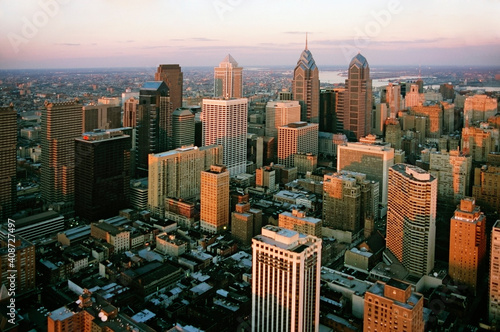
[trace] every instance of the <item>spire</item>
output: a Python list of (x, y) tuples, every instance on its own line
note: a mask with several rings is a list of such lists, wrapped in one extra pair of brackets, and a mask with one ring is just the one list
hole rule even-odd
[(308, 34), (306, 31), (306, 37), (305, 50), (308, 50)]

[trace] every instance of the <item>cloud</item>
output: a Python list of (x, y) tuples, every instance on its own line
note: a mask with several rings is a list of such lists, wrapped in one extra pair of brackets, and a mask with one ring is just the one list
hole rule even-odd
[(79, 46), (82, 44), (78, 43), (56, 43), (53, 45), (66, 46)]
[(183, 38), (169, 39), (172, 41), (193, 41), (206, 42), (215, 41), (219, 41), (218, 39), (214, 39), (202, 37), (194, 37), (192, 38)]
[(293, 35), (302, 34), (300, 35), (305, 34), (312, 34), (311, 32), (305, 31), (286, 31), (282, 33), (287, 34), (291, 34)]

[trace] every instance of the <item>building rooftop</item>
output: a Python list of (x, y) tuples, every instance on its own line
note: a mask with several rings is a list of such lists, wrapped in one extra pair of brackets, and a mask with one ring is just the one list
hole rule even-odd
[(53, 311), (49, 314), (50, 318), (55, 321), (62, 321), (75, 315), (75, 313), (69, 309), (65, 307), (62, 307)]

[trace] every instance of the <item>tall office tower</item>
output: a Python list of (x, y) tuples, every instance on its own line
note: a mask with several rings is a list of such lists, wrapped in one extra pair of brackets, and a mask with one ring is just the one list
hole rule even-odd
[(402, 137), (402, 133), (401, 126), (398, 120), (394, 119), (390, 118), (392, 119), (387, 119), (386, 124), (386, 126), (385, 141), (391, 144), (391, 148), (392, 147), (396, 150), (400, 150), (402, 146), (402, 142), (401, 141)]
[(471, 197), (464, 197), (455, 211), (450, 223), (450, 242), (449, 265), (449, 275), (455, 281), (470, 286), (474, 291), (477, 289), (478, 277), (478, 270), (481, 266), (486, 255), (486, 216), (480, 211), (480, 207), (475, 205), (475, 199)]
[(130, 159), (131, 137), (119, 129), (104, 131), (83, 133), (81, 137), (75, 139), (75, 188), (78, 198), (75, 202), (75, 213), (84, 220), (92, 222), (118, 215), (119, 210), (128, 207), (130, 187)]
[(453, 134), (455, 130), (455, 105), (451, 103), (445, 102), (444, 101), (439, 103), (441, 108), (443, 111), (443, 123), (442, 130), (443, 134), (450, 135), (448, 134)]
[(15, 275), (15, 293), (20, 294), (35, 289), (36, 285), (35, 282), (36, 274), (35, 245), (16, 234), (16, 238), (14, 243), (12, 242), (12, 238), (6, 239), (2, 239), (0, 242), (0, 281), (8, 289), (11, 283), (9, 276)]
[(314, 123), (301, 122), (288, 123), (287, 125), (279, 127), (278, 138), (278, 163), (290, 167), (294, 167), (294, 155), (298, 153), (311, 153), (317, 156), (318, 150), (318, 124)]
[(231, 176), (235, 176), (246, 172), (247, 130), (248, 101), (245, 97), (238, 99), (225, 100), (209, 99), (203, 99), (202, 103), (203, 139), (203, 145), (206, 146), (214, 144), (222, 145), (223, 149), (223, 163), (229, 171)]
[(372, 107), (372, 81), (370, 77), (370, 69), (367, 61), (365, 57), (358, 53), (350, 62), (348, 72), (348, 78), (345, 82), (346, 87), (343, 106), (339, 113), (342, 113), (342, 119), (344, 130), (353, 135), (358, 139), (369, 134), (371, 129)]
[(121, 127), (121, 107), (119, 106), (102, 104), (102, 105), (85, 106), (82, 108), (83, 112), (83, 128), (84, 132), (89, 132), (95, 129), (104, 129), (102, 130), (117, 128)]
[(42, 136), (41, 140), (42, 152), (41, 160), (43, 168), (41, 174), (41, 196), (45, 203), (62, 203), (70, 209), (73, 207), (75, 191), (74, 189), (75, 181), (75, 138), (79, 137), (83, 131), (82, 116), (83, 118), (82, 105), (77, 101), (72, 102), (56, 103), (46, 103), (45, 108), (42, 112)]
[(390, 84), (382, 88), (381, 93), (381, 103), (387, 103), (389, 110), (390, 118), (396, 118), (398, 113), (401, 108), (401, 89), (400, 85), (389, 83)]
[(500, 188), (500, 166), (486, 165), (474, 169), (474, 179), (472, 191), (472, 195), (476, 198), (477, 202), (484, 208), (492, 209), (496, 211), (500, 212), (500, 196), (497, 189)]
[(231, 232), (234, 237), (239, 240), (245, 245), (250, 245), (252, 241), (252, 238), (260, 233), (262, 226), (262, 211), (260, 210), (251, 208), (248, 202), (244, 202), (235, 204), (235, 211), (231, 215)]
[(497, 220), (493, 226), (491, 233), (491, 242), (490, 261), (489, 284), (489, 317), (490, 323), (497, 323), (500, 319), (500, 220)]
[(251, 133), (247, 133), (247, 162), (252, 162), (252, 167), (259, 168), (263, 166), (264, 152), (264, 136), (259, 136), (255, 134)]
[(346, 171), (341, 172), (332, 174), (325, 174), (323, 184), (323, 226), (350, 233), (351, 240), (363, 227), (366, 219), (373, 219), (377, 216), (378, 208), (379, 183), (367, 180), (365, 174)]
[(252, 332), (275, 331), (306, 332), (319, 331), (319, 299), (320, 295), (321, 239), (310, 235), (304, 237), (294, 231), (269, 225), (262, 228), (262, 234), (255, 237), (252, 241)]
[(312, 217), (308, 217), (304, 211), (293, 209), (292, 212), (287, 211), (279, 214), (278, 226), (285, 229), (293, 230), (300, 233), (304, 234), (311, 235), (321, 238), (322, 234), (322, 220), (317, 218)]
[(495, 151), (495, 144), (494, 139), (491, 132), (487, 131), (482, 128), (472, 127), (467, 127), (462, 129), (461, 149), (464, 153), (472, 156), (473, 161), (478, 162), (486, 162), (489, 153)]
[(232, 56), (229, 53), (222, 61), (219, 66), (214, 68), (214, 97), (217, 98), (218, 97), (226, 99), (235, 98), (243, 98), (243, 93), (242, 74), (243, 68), (238, 66), (238, 64)]
[(438, 181), (438, 202), (443, 203), (449, 203), (458, 204), (460, 200), (469, 195), (470, 182), (472, 171), (472, 160), (471, 156), (463, 154), (460, 150), (453, 150), (449, 152), (430, 152), (429, 173), (435, 177)]
[(314, 123), (318, 123), (319, 119), (319, 99), (320, 89), (319, 72), (311, 52), (308, 50), (307, 43), (307, 38), (306, 41), (306, 45), (300, 57), (294, 70), (294, 74), (292, 82), (292, 88), (293, 100), (301, 102), (302, 106), (301, 113), (301, 121), (304, 121)]
[(276, 160), (277, 145), (277, 141), (274, 137), (270, 137), (266, 136), (264, 137), (263, 138), (263, 165), (270, 165), (270, 164), (275, 162)]
[(396, 164), (389, 169), (389, 195), (388, 200), (386, 245), (397, 258), (410, 273), (420, 276), (430, 273), (434, 266), (435, 246), (436, 216), (437, 190), (437, 179), (418, 167), (405, 164)]
[(479, 121), (486, 121), (497, 113), (498, 104), (497, 100), (486, 95), (474, 95), (465, 99), (464, 106), (464, 127), (468, 127)]
[(166, 198), (189, 199), (194, 199), (199, 198), (200, 190), (201, 172), (209, 170), (211, 165), (220, 164), (222, 161), (222, 147), (217, 145), (212, 145), (199, 148), (195, 147), (180, 148), (173, 150), (156, 154), (149, 155), (148, 196), (148, 208), (151, 212), (153, 216), (163, 218), (165, 210), (164, 206)]
[(337, 101), (338, 95), (335, 89), (326, 89), (320, 91), (319, 119), (319, 131), (322, 132), (337, 133), (337, 118), (336, 114), (337, 106)]
[(136, 166), (140, 174), (146, 176), (148, 167), (148, 155), (151, 153), (157, 153), (169, 150), (170, 140), (172, 137), (171, 117), (173, 110), (169, 95), (169, 89), (163, 81), (145, 82), (140, 90), (139, 103), (137, 110), (136, 161)]
[(389, 117), (387, 104), (385, 103), (376, 103), (375, 106), (373, 117), (372, 126), (371, 132), (376, 135), (381, 136), (384, 134), (385, 125), (386, 121)]
[(17, 147), (17, 114), (12, 105), (8, 107), (0, 107), (0, 222), (5, 220), (16, 212), (16, 202), (17, 198), (16, 193), (16, 175), (17, 163), (16, 159)]
[(131, 97), (124, 102), (123, 109), (123, 126), (126, 127), (130, 127), (135, 128), (137, 125), (137, 110), (139, 102), (139, 99), (132, 97)]
[(278, 127), (285, 126), (291, 123), (300, 121), (300, 115), (301, 109), (300, 105), (298, 101), (279, 101), (277, 102), (269, 101), (266, 106), (266, 122), (265, 135), (269, 137), (274, 137), (277, 142), (278, 138)]
[(181, 68), (178, 64), (163, 64), (159, 65), (155, 74), (155, 81), (163, 81), (167, 86), (169, 90), (170, 102), (171, 100), (173, 110), (182, 107), (183, 85), (183, 74)]
[(389, 169), (394, 163), (394, 149), (381, 144), (353, 143), (349, 143), (338, 146), (337, 163), (337, 171), (344, 170), (366, 174), (368, 180), (378, 182), (380, 186), (380, 191), (379, 200), (382, 205), (386, 206), (388, 197), (388, 175)]
[(195, 123), (194, 114), (187, 108), (177, 108), (172, 114), (172, 126), (173, 140), (172, 149), (178, 148), (186, 146), (194, 145), (195, 139)]
[(345, 99), (346, 101), (347, 93), (345, 88), (338, 88), (333, 90), (337, 91), (336, 92), (336, 116), (337, 124), (336, 122), (337, 127), (336, 129), (338, 133), (343, 133), (344, 131), (344, 123), (347, 118), (344, 117)]
[(201, 230), (211, 233), (218, 233), (222, 231), (228, 226), (230, 209), (229, 211), (229, 183), (230, 175), (225, 166), (217, 165), (211, 165), (210, 170), (201, 172), (201, 185), (200, 208), (200, 226)]
[(405, 98), (404, 96), (405, 103), (404, 107), (406, 108), (410, 108), (415, 106), (422, 105), (425, 100), (425, 96), (423, 93), (419, 93), (419, 86), (416, 84), (411, 84), (410, 87), (409, 91), (407, 92)]
[(366, 291), (364, 299), (364, 316), (363, 331), (377, 331), (381, 332), (400, 331), (423, 332), (425, 325), (423, 310), (424, 296), (419, 293), (413, 292), (410, 284), (395, 279), (391, 279), (386, 283), (378, 281), (374, 284)]
[(439, 139), (442, 135), (443, 117), (443, 111), (439, 105), (433, 105), (427, 106), (420, 105), (411, 107), (411, 114), (420, 117), (426, 117), (425, 126), (425, 138)]
[(444, 83), (446, 84), (441, 84), (439, 88), (439, 91), (442, 96), (443, 100), (451, 100), (452, 103), (454, 101), (455, 95), (454, 86), (450, 83)]

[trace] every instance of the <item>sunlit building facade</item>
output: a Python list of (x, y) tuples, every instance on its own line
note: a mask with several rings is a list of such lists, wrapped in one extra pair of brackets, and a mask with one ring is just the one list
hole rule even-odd
[(290, 167), (294, 166), (294, 155), (298, 153), (310, 153), (317, 156), (318, 150), (318, 133), (319, 125), (314, 123), (307, 123), (302, 121), (300, 122), (296, 122), (280, 127), (278, 131), (278, 163)]
[(229, 207), (230, 203), (229, 192), (229, 180), (230, 176), (228, 171), (225, 166), (217, 165), (211, 165), (209, 170), (201, 172), (201, 185), (200, 208), (200, 226), (201, 230), (211, 233), (219, 233), (225, 229), (226, 229), (229, 223), (229, 217), (230, 211)]
[(322, 240), (312, 235), (304, 236), (295, 231), (269, 225), (262, 228), (262, 234), (255, 237), (252, 241), (252, 332), (276, 331), (307, 332), (319, 332), (319, 313), (321, 250)]
[(238, 64), (234, 58), (229, 54), (228, 54), (219, 65), (219, 67), (214, 67), (214, 98), (220, 97), (225, 99), (236, 98), (242, 98), (243, 96), (242, 74), (243, 68), (238, 66)]
[(434, 266), (436, 227), (437, 179), (427, 172), (418, 167), (405, 164), (397, 164), (389, 168), (387, 224), (386, 246), (390, 250), (410, 273), (420, 276), (430, 273)]
[(294, 74), (292, 82), (292, 93), (294, 101), (299, 101), (303, 104), (302, 107), (301, 116), (300, 120), (313, 123), (318, 123), (319, 119), (320, 84), (319, 77), (319, 71), (311, 52), (308, 49), (306, 40), (306, 46), (300, 57), (294, 70)]

